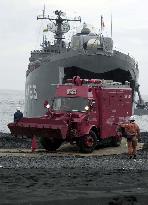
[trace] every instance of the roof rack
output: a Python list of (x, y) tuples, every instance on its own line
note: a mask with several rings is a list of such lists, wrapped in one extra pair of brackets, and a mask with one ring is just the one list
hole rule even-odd
[(65, 84), (73, 84), (78, 86), (85, 85), (90, 85), (94, 87), (117, 87), (115, 88), (120, 87), (120, 88), (123, 87), (128, 87), (126, 88), (130, 87), (130, 82), (126, 81), (125, 80), (125, 84), (123, 84), (120, 82), (116, 82), (112, 80), (96, 79), (82, 79), (78, 76), (74, 76), (73, 79), (67, 79), (66, 81), (67, 83)]

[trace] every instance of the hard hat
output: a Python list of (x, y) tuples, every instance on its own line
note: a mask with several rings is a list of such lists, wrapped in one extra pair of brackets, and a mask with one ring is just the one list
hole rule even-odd
[(19, 111), (20, 111), (20, 107), (17, 107), (16, 110)]
[(134, 116), (130, 116), (129, 121), (135, 121), (135, 117)]

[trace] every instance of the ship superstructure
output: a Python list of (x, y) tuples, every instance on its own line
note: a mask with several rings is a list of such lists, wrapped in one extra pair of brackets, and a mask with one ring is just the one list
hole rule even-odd
[(51, 18), (45, 15), (44, 11), (42, 16), (38, 16), (37, 19), (47, 19), (53, 23), (47, 25), (47, 30), (55, 33), (55, 40), (53, 45), (47, 40), (45, 36), (43, 38), (42, 49), (33, 51), (31, 53), (30, 62), (26, 74), (25, 97), (25, 109), (24, 114), (30, 117), (35, 116), (39, 116), (45, 113), (43, 106), (44, 101), (50, 96), (49, 102), (51, 103), (55, 90), (55, 85), (59, 83), (65, 82), (65, 80), (74, 76), (79, 76), (84, 79), (93, 79), (93, 78), (106, 80), (111, 79), (118, 82), (125, 83), (129, 82), (133, 90), (133, 100), (134, 98), (134, 92), (138, 86), (137, 80), (139, 74), (138, 65), (136, 61), (131, 56), (115, 50), (113, 48), (113, 41), (111, 37), (106, 37), (101, 34), (92, 33), (84, 22), (81, 32), (76, 34), (72, 36), (71, 41), (68, 45), (65, 43), (63, 34), (70, 30), (70, 26), (69, 22), (74, 21), (81, 21), (80, 17), (74, 19), (70, 19), (63, 17), (63, 11), (55, 11), (56, 18)]

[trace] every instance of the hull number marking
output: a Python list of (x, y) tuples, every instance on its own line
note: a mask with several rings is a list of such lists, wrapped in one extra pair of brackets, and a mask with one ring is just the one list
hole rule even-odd
[(27, 85), (25, 91), (25, 95), (28, 99), (31, 98), (29, 99), (33, 99), (37, 100), (38, 98), (37, 92), (36, 85), (32, 84), (34, 85)]

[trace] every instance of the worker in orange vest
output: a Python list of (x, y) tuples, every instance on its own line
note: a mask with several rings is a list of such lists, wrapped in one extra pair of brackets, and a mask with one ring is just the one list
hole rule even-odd
[(135, 159), (136, 158), (137, 148), (137, 140), (139, 143), (141, 139), (140, 135), (140, 131), (139, 127), (135, 122), (134, 116), (132, 116), (129, 118), (129, 122), (127, 123), (120, 124), (119, 127), (118, 132), (121, 132), (122, 136), (126, 138), (127, 140), (128, 150), (128, 154), (130, 159), (133, 158)]

